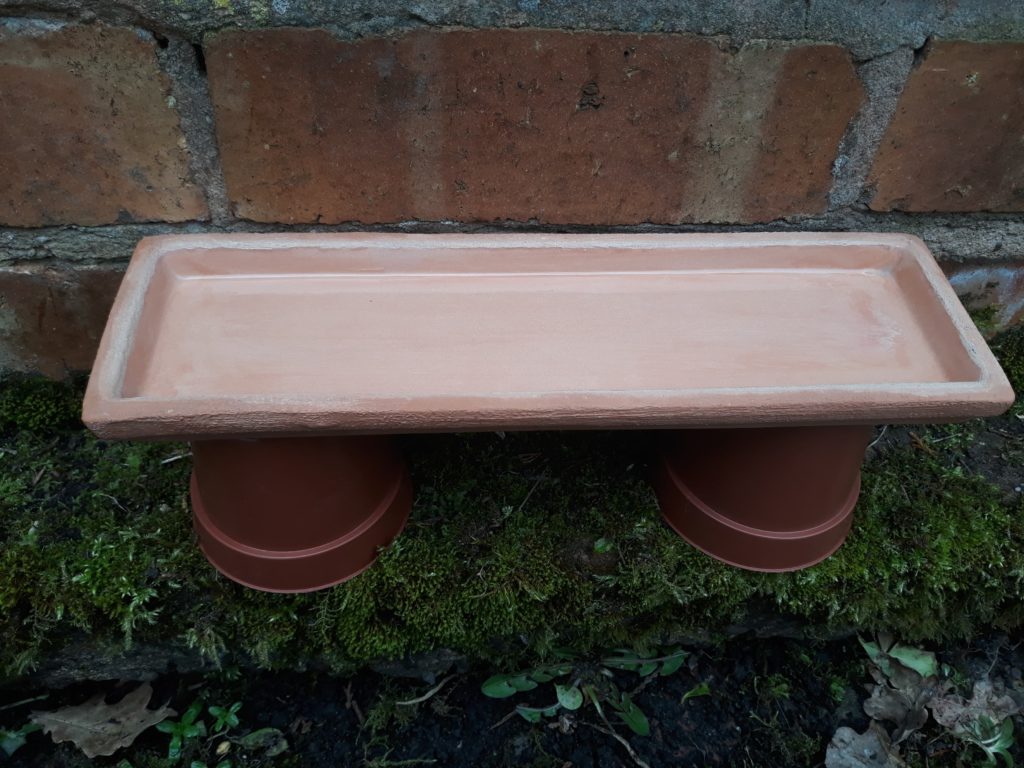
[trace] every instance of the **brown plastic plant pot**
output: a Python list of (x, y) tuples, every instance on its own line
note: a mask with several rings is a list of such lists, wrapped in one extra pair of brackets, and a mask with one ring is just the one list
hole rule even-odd
[(860, 469), (865, 449), (874, 430), (868, 426), (681, 430), (665, 435), (654, 484), (664, 519), (678, 534), (705, 553), (734, 566), (757, 571), (775, 572), (801, 569), (820, 562), (840, 547), (849, 531), (860, 488)]
[(358, 575), (375, 561), (379, 548), (391, 542), (402, 531), (412, 505), (411, 482), (400, 455), (387, 437), (317, 437), (244, 440), (198, 440), (192, 443), (194, 465), (191, 492), (195, 526), (203, 553), (220, 572), (244, 585), (271, 592), (304, 592), (331, 586)]

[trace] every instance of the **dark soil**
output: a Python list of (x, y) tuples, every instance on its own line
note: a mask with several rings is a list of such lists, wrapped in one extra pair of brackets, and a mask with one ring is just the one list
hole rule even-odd
[[(438, 692), (417, 705), (406, 706), (396, 703), (422, 697), (437, 684), (386, 677), (369, 671), (347, 679), (312, 673), (244, 673), (231, 669), (206, 677), (169, 675), (154, 681), (154, 706), (167, 700), (181, 713), (200, 695), (210, 704), (242, 703), (237, 734), (266, 726), (281, 730), (289, 741), (289, 751), (272, 759), (232, 748), (233, 766), (498, 766), (548, 766), (560, 768), (614, 768), (647, 764), (651, 766), (822, 766), (830, 737), (841, 724), (863, 731), (869, 723), (861, 707), (869, 680), (864, 653), (856, 639), (819, 643), (781, 638), (763, 639), (747, 636), (717, 647), (692, 650), (681, 670), (666, 677), (641, 678), (634, 673), (615, 672), (615, 683), (623, 690), (633, 691), (635, 701), (650, 719), (650, 736), (634, 736), (609, 710), (609, 721), (635, 751), (635, 757), (609, 733), (592, 706), (532, 725), (513, 713), (515, 704), (548, 705), (556, 698), (551, 683), (509, 699), (489, 699), (480, 692), (486, 670), (454, 671)], [(957, 669), (953, 676), (968, 693), (971, 681), (987, 676), (1005, 684), (1015, 695), (1024, 695), (1021, 679), (1024, 651), (1019, 639), (999, 635), (940, 651), (940, 658)], [(120, 755), (88, 762), (69, 744), (54, 745), (38, 732), (9, 762), (12, 767), (105, 765), (122, 767), (163, 766), (168, 736), (151, 729)], [(909, 765), (952, 766), (983, 764), (980, 750), (944, 735), (933, 722), (902, 746)], [(111, 702), (128, 688), (110, 683), (81, 685), (50, 694), (46, 699), (0, 712), (0, 722), (10, 727), (33, 707), (49, 710), (83, 701), (98, 690), (108, 692)], [(194, 744), (181, 764), (205, 760), (212, 766), (219, 738)], [(8, 690), (0, 698), (0, 706), (37, 692)], [(708, 694), (683, 697), (706, 684)]]
[(940, 459), (949, 467), (959, 467), (967, 474), (981, 476), (1002, 490), (1010, 503), (1024, 492), (1024, 413), (1009, 413), (1001, 416), (957, 425), (927, 426), (890, 426), (879, 430), (875, 443), (867, 454), (868, 460), (894, 448), (912, 446)]

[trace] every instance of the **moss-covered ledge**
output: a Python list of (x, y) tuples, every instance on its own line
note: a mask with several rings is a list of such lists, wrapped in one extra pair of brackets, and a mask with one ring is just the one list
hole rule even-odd
[[(23, 674), (66, 648), (107, 646), (111, 653), (137, 643), (157, 646), (169, 658), (190, 648), (214, 659), (234, 653), (238, 661), (278, 667), (322, 662), (337, 670), (443, 647), (478, 659), (540, 654), (558, 644), (586, 649), (720, 632), (759, 605), (804, 620), (820, 632), (888, 627), (910, 641), (965, 636), (991, 624), (1008, 627), (1024, 622), (1024, 497), (1012, 484), (1024, 480), (1024, 407), (1019, 403), (1008, 417), (943, 428), (888, 429), (873, 448), (852, 533), (840, 552), (815, 568), (793, 574), (765, 575), (734, 570), (696, 552), (662, 524), (645, 478), (648, 440), (642, 433), (496, 434), (415, 437), (406, 443), (417, 489), (416, 507), (407, 530), (367, 573), (344, 585), (312, 595), (279, 596), (243, 589), (217, 575), (194, 546), (186, 493), (189, 462), (186, 444), (107, 443), (90, 436), (77, 421), (81, 386), (9, 378), (0, 388), (0, 677)], [(1019, 329), (995, 340), (995, 346), (1018, 391), (1024, 390), (1024, 334)]]

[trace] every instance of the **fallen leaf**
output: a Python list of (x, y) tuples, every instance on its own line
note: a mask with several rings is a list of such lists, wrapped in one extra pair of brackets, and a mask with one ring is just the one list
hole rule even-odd
[(902, 677), (898, 675), (893, 677), (904, 684), (899, 687), (889, 684), (879, 684), (872, 689), (870, 697), (864, 702), (864, 712), (876, 720), (886, 720), (895, 724), (897, 728), (892, 734), (893, 743), (898, 744), (927, 723), (928, 715), (927, 708), (935, 697), (942, 696), (948, 691), (951, 684), (947, 681), (939, 680), (934, 677), (923, 678), (911, 670), (904, 670), (907, 674)]
[(51, 712), (33, 712), (30, 718), (32, 722), (39, 724), (55, 743), (71, 741), (89, 758), (112, 755), (116, 750), (130, 745), (141, 732), (177, 713), (171, 708), (164, 706), (154, 710), (146, 708), (153, 694), (150, 684), (143, 684), (126, 695), (115, 704), (106, 704), (104, 695), (98, 695), (81, 705), (67, 707)]
[(888, 686), (878, 685), (874, 689), (870, 696), (864, 703), (863, 707), (866, 714), (874, 720), (883, 720), (898, 724), (902, 723), (907, 714), (913, 707), (912, 702), (902, 693)]
[(934, 653), (909, 646), (897, 645), (888, 650), (889, 655), (905, 667), (914, 671), (924, 678), (938, 675), (939, 667)]
[(890, 741), (885, 731), (874, 723), (861, 735), (849, 727), (839, 727), (827, 748), (825, 762), (826, 768), (899, 768), (905, 764), (892, 752)]
[(896, 644), (890, 635), (879, 633), (877, 643), (860, 641), (873, 662), (869, 670), (877, 685), (868, 688), (870, 695), (864, 704), (864, 711), (874, 720), (891, 722), (897, 726), (891, 736), (892, 744), (899, 744), (912, 733), (924, 727), (928, 720), (928, 712), (926, 708), (935, 696), (944, 694), (949, 689), (949, 682), (937, 679), (939, 668), (935, 656), (930, 652), (908, 646)]
[(894, 661), (890, 664), (890, 670), (888, 674), (888, 682), (895, 688), (906, 691), (916, 691), (928, 687), (930, 681), (935, 681), (934, 676), (930, 678), (925, 678), (916, 671), (905, 666), (901, 663)]
[(927, 723), (928, 715), (925, 704), (931, 694), (914, 691), (900, 691), (887, 686), (878, 685), (864, 704), (864, 712), (875, 721), (885, 720), (894, 723), (897, 727), (892, 735), (892, 742), (897, 744), (903, 741), (913, 732), (920, 729)]
[(997, 724), (1020, 712), (1020, 707), (1009, 695), (996, 693), (991, 683), (987, 681), (980, 681), (975, 683), (972, 694), (972, 698), (968, 701), (957, 695), (935, 697), (929, 704), (935, 720), (958, 736), (969, 734), (972, 730), (972, 725), (979, 722), (984, 717)]
[(306, 735), (311, 731), (314, 725), (313, 721), (300, 716), (293, 721), (289, 726), (288, 730), (293, 735)]

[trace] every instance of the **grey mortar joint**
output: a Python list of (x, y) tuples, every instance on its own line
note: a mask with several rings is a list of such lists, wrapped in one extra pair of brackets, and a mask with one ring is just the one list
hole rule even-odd
[(763, 0), (739, 3), (732, 0), (653, 0), (641, 3), (628, 0), (485, 0), (233, 0), (223, 3), (170, 0), (0, 0), (0, 14), (12, 16), (62, 14), (74, 20), (92, 12), (99, 21), (151, 28), (197, 42), (207, 33), (231, 27), (256, 28), (286, 26), (334, 28), (346, 38), (393, 34), (413, 26), (486, 28), (528, 27), (633, 32), (674, 32), (701, 35), (726, 35), (739, 42), (755, 39), (828, 41), (848, 47), (857, 60), (867, 60), (903, 47), (918, 48), (928, 36), (972, 40), (1024, 40), (1024, 4), (1018, 0), (958, 0), (954, 3), (931, 0)]
[(829, 197), (829, 207), (833, 210), (856, 205), (865, 205), (869, 200), (871, 192), (864, 187), (878, 148), (896, 111), (898, 102), (914, 60), (914, 50), (904, 47), (859, 64), (856, 69), (865, 90), (865, 98), (860, 110), (852, 121), (840, 144), (833, 166), (833, 184)]
[(156, 47), (160, 67), (170, 80), (171, 93), (184, 137), (193, 180), (204, 192), (213, 224), (223, 224), (233, 219), (227, 194), (216, 137), (213, 108), (206, 76), (200, 70), (198, 55), (192, 43), (178, 37), (167, 37), (166, 47)]
[(336, 225), (292, 225), (235, 221), (221, 225), (206, 222), (121, 224), (97, 227), (0, 228), (0, 267), (31, 264), (76, 265), (84, 266), (127, 261), (142, 237), (169, 234), (291, 232), (329, 232), (498, 233), (503, 232), (634, 233), (809, 231), (857, 231), (907, 233), (919, 236), (926, 242), (938, 260), (946, 264), (984, 262), (997, 263), (1018, 263), (1024, 261), (1024, 215), (978, 214), (925, 214), (881, 213), (846, 209), (821, 215), (750, 225), (716, 225), (712, 224), (609, 226), (540, 225), (521, 222), (464, 222), (411, 221), (382, 225), (368, 225), (352, 222)]

